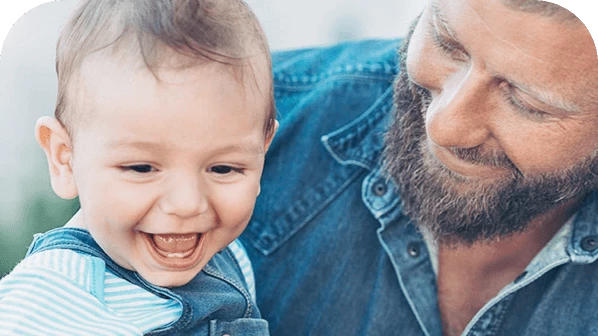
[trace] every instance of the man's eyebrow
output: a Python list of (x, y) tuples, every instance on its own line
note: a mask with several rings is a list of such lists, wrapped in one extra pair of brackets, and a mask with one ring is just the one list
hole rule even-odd
[(445, 33), (449, 35), (453, 40), (457, 40), (457, 36), (454, 31), (450, 28), (448, 21), (443, 15), (443, 14), (438, 5), (438, 1), (432, 1), (431, 4), (431, 11), (432, 9), (433, 19), (435, 16), (436, 20), (435, 19), (434, 22), (438, 22), (442, 27), (445, 31)]
[(581, 112), (579, 106), (568, 101), (550, 91), (541, 91), (535, 90), (528, 86), (512, 81), (507, 80), (508, 83), (518, 90), (532, 97), (537, 100), (546, 105), (551, 106), (572, 114)]

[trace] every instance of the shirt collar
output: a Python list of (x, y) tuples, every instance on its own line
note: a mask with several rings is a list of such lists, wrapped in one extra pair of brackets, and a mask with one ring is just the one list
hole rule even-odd
[(579, 264), (588, 264), (594, 262), (598, 257), (598, 192), (594, 192), (586, 197), (577, 213), (568, 220), (539, 253), (535, 256), (526, 269), (514, 282), (507, 286), (499, 293), (498, 298), (503, 297), (528, 284), (555, 267), (568, 263)]
[(598, 190), (588, 195), (583, 202), (574, 220), (570, 237), (566, 250), (570, 257), (573, 263), (585, 264), (594, 262), (598, 257)]
[[(577, 213), (570, 218), (559, 230), (540, 252), (535, 256), (526, 269), (526, 274), (531, 275), (542, 273), (546, 270), (569, 261), (573, 263), (584, 264), (592, 263), (598, 259), (598, 192), (594, 192), (585, 199)], [(435, 272), (437, 268), (437, 246), (425, 232), (423, 235), (430, 254), (431, 261)]]

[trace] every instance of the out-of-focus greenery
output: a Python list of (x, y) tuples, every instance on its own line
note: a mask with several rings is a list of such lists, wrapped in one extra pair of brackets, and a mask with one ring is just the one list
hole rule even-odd
[[(77, 210), (79, 206), (78, 200), (62, 200), (55, 196), (42, 193), (32, 195), (20, 211), (23, 215), (23, 219), (21, 223), (13, 223), (19, 227), (16, 234), (8, 235), (0, 232), (0, 278), (11, 270), (24, 256), (29, 245), (32, 241), (34, 234), (44, 232), (53, 228), (64, 225)], [(0, 223), (0, 227), (6, 227), (4, 223)], [(0, 222), (4, 219), (0, 218)]]

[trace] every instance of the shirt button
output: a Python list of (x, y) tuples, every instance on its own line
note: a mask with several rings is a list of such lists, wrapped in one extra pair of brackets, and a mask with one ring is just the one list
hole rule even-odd
[(594, 235), (590, 235), (590, 236), (585, 237), (582, 239), (580, 244), (582, 249), (586, 251), (591, 252), (597, 249), (598, 247), (598, 236)]
[(385, 183), (381, 182), (377, 182), (373, 187), (373, 192), (376, 196), (380, 197), (386, 194), (387, 190), (387, 187)]
[(514, 281), (514, 283), (517, 283), (521, 281), (525, 278), (528, 273), (529, 272), (525, 271), (518, 276), (517, 277)]
[(420, 252), (419, 244), (413, 242), (408, 244), (407, 251), (410, 257), (415, 258), (419, 256)]

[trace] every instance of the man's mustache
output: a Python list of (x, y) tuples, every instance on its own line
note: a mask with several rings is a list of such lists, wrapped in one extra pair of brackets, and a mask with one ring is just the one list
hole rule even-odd
[(516, 169), (515, 166), (505, 153), (494, 150), (484, 150), (480, 145), (472, 148), (464, 148), (452, 147), (448, 148), (455, 156), (461, 160), (472, 164), (489, 166), (507, 169), (511, 170)]

